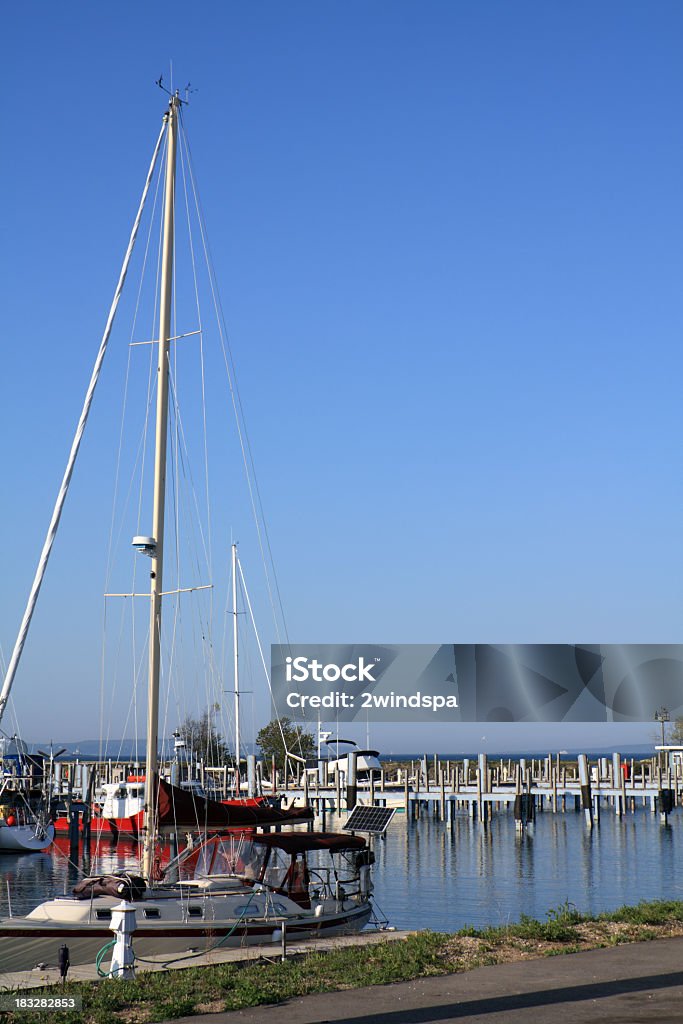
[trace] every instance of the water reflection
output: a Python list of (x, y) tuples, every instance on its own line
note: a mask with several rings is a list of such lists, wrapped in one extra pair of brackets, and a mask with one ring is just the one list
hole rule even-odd
[(676, 841), (681, 818), (676, 812), (669, 827), (661, 826), (658, 818), (641, 809), (620, 819), (612, 812), (603, 809), (600, 825), (589, 831), (580, 813), (539, 814), (533, 827), (517, 834), (511, 814), (495, 815), (486, 829), (463, 813), (457, 814), (449, 825), (424, 816), (417, 822), (406, 822), (404, 816), (395, 816), (385, 843), (377, 844), (376, 899), (396, 927), (450, 930), (469, 924), (480, 926), (517, 920), (522, 912), (544, 919), (548, 911), (567, 901), (591, 914), (643, 899), (681, 898), (683, 887), (678, 868), (683, 857)]
[[(522, 912), (543, 919), (549, 909), (568, 901), (581, 910), (594, 913), (643, 899), (683, 899), (683, 856), (678, 840), (682, 812), (672, 814), (669, 826), (661, 826), (658, 816), (641, 809), (620, 819), (610, 809), (603, 809), (599, 826), (588, 831), (582, 813), (538, 813), (534, 826), (518, 834), (511, 813), (495, 814), (486, 828), (463, 812), (456, 813), (451, 822), (440, 822), (424, 812), (419, 821), (407, 821), (404, 814), (396, 814), (385, 839), (376, 842), (375, 892), (378, 905), (397, 928), (429, 928), (448, 931), (470, 924), (481, 926), (517, 920)], [(41, 900), (70, 890), (79, 877), (78, 867), (69, 860), (69, 843), (61, 842), (47, 854), (0, 857), (0, 914), (7, 914), (7, 880), (10, 886), (13, 913), (24, 914)], [(109, 838), (92, 842), (91, 870), (98, 873), (135, 868), (139, 852), (137, 843), (125, 839), (114, 845)], [(344, 821), (328, 813), (326, 826), (333, 831)]]

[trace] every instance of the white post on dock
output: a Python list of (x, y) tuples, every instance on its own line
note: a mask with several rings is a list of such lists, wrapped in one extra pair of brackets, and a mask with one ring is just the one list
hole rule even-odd
[(612, 756), (612, 783), (615, 791), (614, 802), (617, 815), (622, 816), (625, 810), (625, 800), (622, 804), (622, 781), (621, 758), (619, 753), (614, 752)]
[(581, 801), (587, 825), (591, 828), (593, 827), (593, 813), (591, 793), (591, 787), (588, 766), (587, 756), (581, 753), (578, 757), (579, 779), (581, 791)]
[(488, 806), (484, 799), (484, 795), (488, 790), (488, 776), (487, 755), (481, 752), (478, 756), (477, 789), (477, 795), (479, 814), (479, 821), (485, 823), (487, 819)]
[(357, 798), (357, 751), (351, 750), (347, 756), (347, 810), (351, 810), (356, 806)]
[(248, 793), (248, 797), (254, 797), (257, 795), (256, 790), (256, 755), (252, 754), (247, 754), (247, 771)]
[(132, 936), (136, 929), (136, 906), (124, 900), (119, 904), (113, 907), (109, 927), (116, 935), (110, 968), (110, 976), (123, 980), (135, 979), (135, 956), (132, 943)]

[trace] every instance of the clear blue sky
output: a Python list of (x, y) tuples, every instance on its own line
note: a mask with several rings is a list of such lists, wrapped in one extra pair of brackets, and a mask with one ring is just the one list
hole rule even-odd
[[(679, 3), (346, 2), (12, 5), (3, 11), (3, 355), (0, 639), (6, 656), (11, 648), (99, 338), (164, 102), (153, 81), (173, 63), (176, 81), (196, 85), (187, 119), (292, 639), (302, 642), (673, 642), (683, 638), (681, 330), (683, 9)], [(99, 672), (97, 641), (104, 565), (98, 522), (108, 523), (112, 465), (96, 448), (116, 420), (106, 398), (97, 398), (92, 441), (87, 440), (14, 698), (28, 738), (96, 736)], [(471, 733), (394, 734), (379, 726), (372, 734), (379, 745), (458, 749)]]

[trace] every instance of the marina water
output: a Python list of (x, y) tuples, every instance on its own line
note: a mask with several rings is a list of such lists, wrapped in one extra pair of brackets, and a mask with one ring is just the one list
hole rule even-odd
[[(465, 926), (500, 925), (516, 921), (522, 913), (545, 920), (548, 911), (568, 901), (582, 912), (595, 913), (644, 900), (683, 899), (683, 855), (682, 810), (673, 811), (666, 826), (645, 807), (620, 818), (604, 809), (598, 826), (588, 830), (582, 813), (538, 813), (534, 825), (519, 835), (511, 812), (496, 813), (485, 827), (462, 811), (455, 814), (452, 822), (442, 822), (428, 814), (408, 823), (403, 812), (395, 815), (385, 839), (375, 841), (377, 862), (374, 871), (376, 904), (395, 928), (453, 931)], [(68, 862), (68, 843), (63, 840), (46, 854), (3, 855), (0, 859), (0, 916), (7, 916), (10, 898), (13, 915), (24, 914), (47, 897), (70, 891), (83, 872)], [(114, 846), (109, 839), (92, 843), (89, 871), (94, 874), (136, 868), (137, 845), (123, 838)], [(327, 815), (326, 826), (330, 831), (342, 827), (345, 816)]]

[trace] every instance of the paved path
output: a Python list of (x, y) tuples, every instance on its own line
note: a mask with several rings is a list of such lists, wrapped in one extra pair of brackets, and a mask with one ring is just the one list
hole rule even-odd
[(683, 938), (673, 938), (484, 968), (462, 973), (397, 984), (305, 997), (274, 1006), (183, 1019), (181, 1024), (318, 1024), (325, 1021), (340, 1024), (510, 1024), (644, 1024), (683, 1024)]

